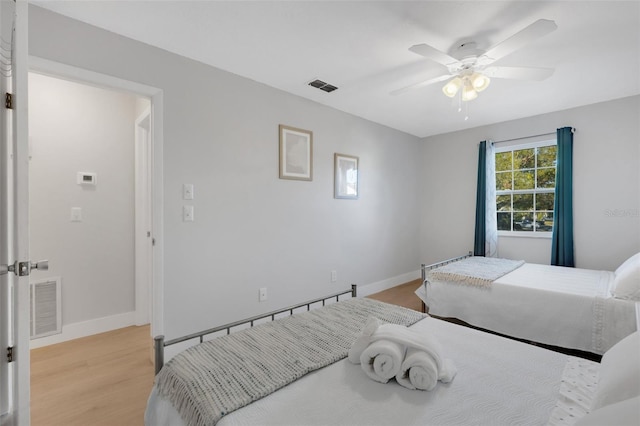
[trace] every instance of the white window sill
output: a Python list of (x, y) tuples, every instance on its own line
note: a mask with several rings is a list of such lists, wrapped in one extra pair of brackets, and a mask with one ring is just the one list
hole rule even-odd
[(537, 238), (552, 239), (552, 232), (538, 232), (516, 231), (498, 231), (498, 237), (517, 238)]

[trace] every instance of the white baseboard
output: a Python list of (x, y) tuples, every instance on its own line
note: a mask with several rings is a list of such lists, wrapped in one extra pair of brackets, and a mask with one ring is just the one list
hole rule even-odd
[(420, 278), (421, 276), (420, 269), (415, 271), (411, 272), (377, 282), (361, 286), (358, 286), (357, 291), (359, 297), (367, 296), (376, 293)]
[(106, 317), (99, 318), (87, 321), (63, 325), (61, 333), (31, 340), (30, 341), (30, 349), (38, 348), (75, 339), (105, 332), (133, 325), (135, 325), (135, 312), (134, 311)]
[[(104, 317), (82, 322), (63, 325), (61, 333), (36, 339), (30, 341), (30, 349), (42, 347), (96, 334), (134, 325), (136, 325), (136, 313), (133, 311), (106, 317)], [(420, 278), (420, 271), (418, 270), (366, 285), (358, 286), (358, 296), (362, 297), (370, 295), (396, 286)]]

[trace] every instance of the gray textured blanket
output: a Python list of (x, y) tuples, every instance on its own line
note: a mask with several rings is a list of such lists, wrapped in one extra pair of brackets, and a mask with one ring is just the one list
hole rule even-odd
[(156, 385), (161, 396), (169, 399), (188, 425), (205, 426), (214, 425), (223, 416), (271, 393), (310, 372), (328, 365), (346, 357), (349, 349), (371, 316), (385, 322), (408, 326), (422, 319), (425, 315), (415, 311), (369, 299), (351, 299), (318, 309), (262, 324), (191, 347), (169, 361), (156, 377)]
[(497, 258), (491, 258), (479, 256), (474, 256), (431, 270), (427, 275), (427, 281), (453, 281), (465, 284), (479, 286), (488, 286), (494, 281), (506, 274), (516, 269), (526, 263), (522, 260), (513, 260)]

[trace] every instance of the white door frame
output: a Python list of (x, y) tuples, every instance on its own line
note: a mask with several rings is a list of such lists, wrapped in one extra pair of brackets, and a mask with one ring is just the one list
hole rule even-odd
[[(151, 238), (154, 242), (151, 251), (151, 286), (147, 313), (152, 312), (151, 325), (151, 337), (163, 333), (163, 261), (164, 257), (163, 242), (163, 192), (162, 188), (163, 176), (163, 91), (157, 88), (49, 60), (29, 55), (29, 70), (63, 79), (79, 82), (99, 87), (130, 92), (150, 98), (151, 106), (149, 118), (151, 161), (150, 167), (151, 205)], [(136, 323), (139, 317), (136, 313)]]
[[(3, 256), (0, 263), (13, 266), (16, 273), (10, 272), (2, 277), (4, 307), (10, 312), (2, 318), (2, 344), (12, 348), (13, 358), (11, 362), (3, 361), (1, 390), (8, 399), (3, 399), (0, 425), (28, 425), (30, 421), (30, 375), (29, 329), (30, 325), (29, 300), (30, 291), (28, 275), (30, 271), (28, 221), (29, 206), (28, 181), (28, 96), (27, 88), (28, 34), (28, 5), (26, 0), (19, 0), (14, 3), (4, 3), (12, 0), (3, 0), (3, 13), (10, 11), (11, 15), (2, 15), (2, 24), (6, 25), (11, 22), (13, 26), (13, 31), (9, 28), (11, 48), (11, 69), (2, 68), (10, 73), (10, 87), (2, 87), (12, 94), (13, 98), (12, 106), (5, 116), (4, 122), (7, 126), (2, 141), (3, 162), (0, 166), (4, 184), (1, 193), (3, 228), (2, 245)], [(25, 265), (23, 273), (18, 274), (16, 270), (21, 270), (20, 261)], [(6, 28), (3, 27), (3, 42), (6, 42)]]
[(136, 119), (135, 126), (135, 264), (135, 325), (149, 324), (152, 313), (151, 299), (152, 289), (152, 258), (153, 254), (152, 219), (152, 210), (151, 205), (152, 197), (151, 160), (153, 155), (152, 148), (153, 142), (151, 136), (151, 109), (149, 108)]

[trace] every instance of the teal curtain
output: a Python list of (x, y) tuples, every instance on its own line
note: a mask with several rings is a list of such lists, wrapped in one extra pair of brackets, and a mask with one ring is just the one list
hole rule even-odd
[(557, 128), (557, 153), (555, 199), (554, 210), (554, 224), (552, 234), (552, 242), (551, 265), (575, 267), (574, 250), (573, 219), (572, 184), (572, 173), (573, 131), (571, 127)]
[(476, 203), (475, 230), (474, 245), (474, 256), (485, 256), (486, 230), (486, 144), (486, 140), (479, 143), (478, 160), (477, 190)]

